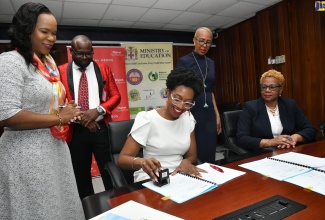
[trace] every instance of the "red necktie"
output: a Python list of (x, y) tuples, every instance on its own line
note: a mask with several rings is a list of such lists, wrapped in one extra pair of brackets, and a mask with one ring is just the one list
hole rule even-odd
[(83, 111), (84, 111), (89, 109), (88, 86), (87, 77), (84, 68), (79, 68), (79, 69), (82, 73), (79, 84), (78, 95), (78, 105), (81, 106)]

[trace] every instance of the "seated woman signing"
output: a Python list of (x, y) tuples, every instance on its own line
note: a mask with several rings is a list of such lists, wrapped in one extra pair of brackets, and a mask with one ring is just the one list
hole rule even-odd
[[(199, 171), (205, 171), (196, 167), (197, 157), (197, 152), (194, 132), (195, 120), (190, 112), (190, 108), (195, 104), (194, 100), (200, 93), (203, 89), (202, 81), (198, 78), (195, 72), (188, 68), (180, 67), (171, 71), (167, 78), (166, 82), (167, 90), (166, 88), (167, 99), (165, 107), (145, 112), (139, 112), (136, 117), (134, 124), (123, 148), (118, 158), (118, 164), (121, 168), (138, 170), (134, 174), (134, 178), (135, 182), (147, 179), (151, 179), (157, 182), (158, 170), (168, 168), (170, 173), (173, 175), (180, 171), (187, 173), (187, 174), (200, 177)], [(144, 156), (143, 158), (135, 157), (142, 147)]]
[(297, 105), (294, 100), (281, 97), (285, 80), (282, 74), (274, 70), (269, 70), (262, 75), (260, 79), (261, 97), (256, 100), (249, 101), (244, 104), (243, 111), (240, 116), (237, 128), (237, 144), (246, 149), (252, 151), (262, 148), (270, 147), (285, 148), (295, 147), (298, 142), (310, 142), (314, 140), (316, 136), (316, 130), (304, 114)]

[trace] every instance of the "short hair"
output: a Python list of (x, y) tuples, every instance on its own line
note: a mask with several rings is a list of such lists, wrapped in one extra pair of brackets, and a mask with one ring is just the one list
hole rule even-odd
[(8, 34), (11, 41), (10, 46), (10, 50), (17, 49), (19, 53), (23, 56), (27, 65), (31, 64), (33, 60), (33, 54), (34, 54), (31, 41), (30, 36), (35, 29), (38, 17), (41, 14), (52, 14), (50, 10), (44, 5), (40, 3), (29, 2), (22, 5), (15, 14), (12, 20), (12, 24), (8, 30)]
[(172, 91), (177, 87), (182, 85), (188, 87), (192, 88), (194, 92), (194, 98), (195, 98), (200, 95), (200, 94), (203, 90), (203, 85), (202, 81), (197, 75), (194, 70), (188, 67), (178, 67), (173, 70), (170, 73), (167, 78), (166, 82), (167, 90), (168, 88), (171, 92)]
[(76, 46), (76, 42), (79, 41), (86, 42), (90, 42), (90, 43), (92, 47), (92, 42), (88, 36), (84, 35), (78, 35), (74, 37), (71, 42), (71, 46), (75, 48)]
[(285, 78), (284, 77), (281, 73), (282, 72), (279, 72), (273, 69), (269, 70), (267, 72), (263, 73), (260, 79), (260, 83), (262, 83), (265, 78), (268, 77), (273, 77), (279, 80), (281, 86), (283, 86), (285, 82)]
[(211, 33), (211, 37), (213, 38), (213, 34), (211, 30), (212, 29), (210, 29), (207, 27), (201, 27), (197, 29), (194, 35), (194, 37), (196, 37), (198, 32), (202, 31), (200, 30), (205, 30)]

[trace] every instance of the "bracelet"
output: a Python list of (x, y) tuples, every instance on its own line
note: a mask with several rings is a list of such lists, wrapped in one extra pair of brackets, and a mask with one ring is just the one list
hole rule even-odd
[(137, 159), (139, 159), (139, 157), (136, 157), (133, 159), (132, 166), (131, 165), (132, 169), (136, 169), (134, 167), (134, 161)]
[(57, 115), (59, 119), (59, 125), (57, 126), (61, 127), (62, 123), (62, 119), (59, 114), (60, 113), (56, 113), (56, 117)]

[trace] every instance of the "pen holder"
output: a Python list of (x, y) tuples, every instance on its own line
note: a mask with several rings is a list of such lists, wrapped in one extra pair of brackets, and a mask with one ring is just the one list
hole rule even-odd
[(158, 175), (160, 176), (157, 176), (158, 182), (154, 182), (156, 181), (152, 182), (155, 184), (154, 185), (161, 187), (162, 186), (170, 183), (169, 173), (169, 169), (166, 169), (162, 170), (158, 170)]

